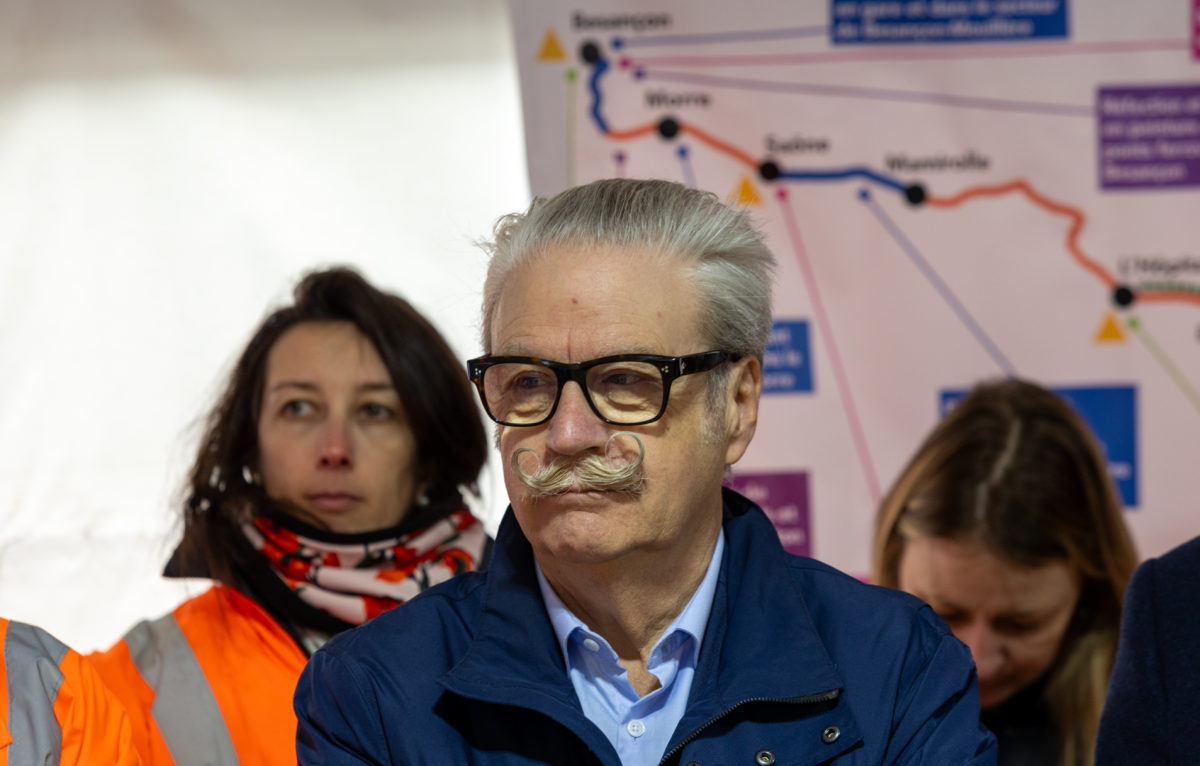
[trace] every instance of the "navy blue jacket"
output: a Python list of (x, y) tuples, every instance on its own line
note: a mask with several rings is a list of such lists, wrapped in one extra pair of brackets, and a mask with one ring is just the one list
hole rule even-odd
[(1196, 764), (1200, 750), (1200, 536), (1155, 559), (1146, 560), (1135, 571), (1125, 596), (1118, 650), (1097, 739), (1095, 764)]
[[(943, 766), (995, 764), (995, 739), (980, 724), (975, 672), (970, 654), (928, 607), (908, 595), (864, 584), (814, 560), (787, 555), (766, 515), (742, 496), (725, 493), (726, 552), (686, 712), (671, 738), (664, 764), (937, 764)], [(541, 600), (529, 545), (509, 510), (502, 522), (488, 573), (462, 575), (331, 641), (308, 662), (295, 694), (300, 764), (620, 764), (606, 736), (583, 715)]]

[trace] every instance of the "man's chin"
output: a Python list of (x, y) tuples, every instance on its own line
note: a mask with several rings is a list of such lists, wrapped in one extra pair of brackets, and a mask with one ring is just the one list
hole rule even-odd
[(539, 495), (536, 500), (530, 499), (514, 506), (517, 520), (526, 536), (535, 546), (555, 555), (559, 553), (589, 557), (592, 553), (605, 546), (605, 541), (627, 525), (628, 512), (627, 496), (620, 493), (591, 491), (587, 492), (570, 492), (552, 495)]

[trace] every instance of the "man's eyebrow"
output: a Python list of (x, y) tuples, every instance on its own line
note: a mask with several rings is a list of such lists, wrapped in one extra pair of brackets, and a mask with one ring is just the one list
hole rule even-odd
[[(596, 354), (585, 361), (612, 356), (632, 354), (670, 356), (672, 355), (662, 353), (661, 349), (639, 344), (624, 346), (619, 349)], [(550, 361), (562, 361), (554, 359), (549, 359), (541, 355), (530, 353), (526, 347), (519, 345), (509, 348), (505, 348), (492, 352), (491, 356), (521, 356), (540, 359), (546, 359)]]
[(517, 343), (510, 346), (500, 346), (493, 350), (489, 355), (500, 356), (532, 356), (525, 345), (520, 343)]

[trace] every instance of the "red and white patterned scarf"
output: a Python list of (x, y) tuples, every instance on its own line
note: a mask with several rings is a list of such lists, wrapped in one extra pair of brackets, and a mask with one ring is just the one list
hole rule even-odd
[(357, 625), (400, 604), (432, 586), (478, 566), (487, 544), (487, 536), (481, 523), (463, 508), (430, 525), (397, 537), (350, 543), (331, 542), (296, 532), (260, 513), (243, 525), (244, 532), (255, 549), (262, 553), (285, 584), (305, 602), (348, 623)]

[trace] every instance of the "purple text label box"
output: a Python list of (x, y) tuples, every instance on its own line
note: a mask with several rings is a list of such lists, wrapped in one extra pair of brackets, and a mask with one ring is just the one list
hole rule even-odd
[(1101, 188), (1119, 190), (1200, 187), (1200, 83), (1169, 86), (1101, 87), (1098, 92), (1097, 109), (1099, 140), (1099, 176)]
[(776, 529), (784, 548), (790, 553), (809, 556), (812, 550), (811, 539), (809, 491), (809, 481), (807, 472), (780, 472), (776, 473), (739, 473), (727, 478), (725, 485), (746, 496), (764, 510)]

